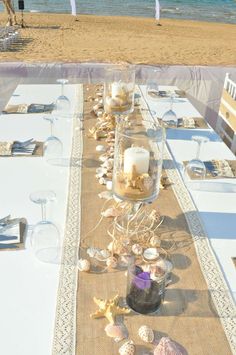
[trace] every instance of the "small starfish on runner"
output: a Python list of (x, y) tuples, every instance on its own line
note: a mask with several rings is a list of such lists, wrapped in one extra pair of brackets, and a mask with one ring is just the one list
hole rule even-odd
[(105, 317), (106, 317), (108, 321), (112, 324), (116, 323), (115, 322), (115, 317), (118, 315), (126, 314), (130, 313), (130, 309), (124, 308), (118, 306), (119, 296), (117, 295), (112, 299), (105, 300), (101, 299), (97, 299), (96, 297), (93, 298), (94, 302), (98, 305), (99, 309), (94, 313), (89, 316), (94, 319), (96, 318)]

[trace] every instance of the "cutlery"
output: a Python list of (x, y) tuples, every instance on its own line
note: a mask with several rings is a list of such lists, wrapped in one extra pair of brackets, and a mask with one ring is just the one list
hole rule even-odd
[(18, 248), (18, 246), (14, 244), (1, 244), (0, 242), (0, 249), (10, 249), (8, 248), (14, 249)]

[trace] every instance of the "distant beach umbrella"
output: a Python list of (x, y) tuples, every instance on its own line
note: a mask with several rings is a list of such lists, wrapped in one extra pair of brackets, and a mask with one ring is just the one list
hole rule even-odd
[(71, 6), (71, 11), (73, 12), (71, 12), (73, 16), (76, 16), (76, 0), (70, 0)]
[(160, 19), (160, 5), (159, 0), (156, 0), (156, 4), (155, 15), (156, 20), (159, 21)]

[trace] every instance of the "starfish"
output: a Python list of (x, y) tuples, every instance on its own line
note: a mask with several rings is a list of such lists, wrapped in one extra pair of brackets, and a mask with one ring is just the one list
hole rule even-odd
[(99, 299), (95, 297), (93, 298), (94, 302), (98, 305), (99, 309), (94, 313), (89, 316), (94, 319), (96, 318), (105, 317), (106, 317), (108, 321), (112, 324), (114, 324), (116, 315), (126, 314), (130, 313), (130, 309), (124, 308), (118, 306), (119, 296), (117, 295), (112, 299), (105, 300)]

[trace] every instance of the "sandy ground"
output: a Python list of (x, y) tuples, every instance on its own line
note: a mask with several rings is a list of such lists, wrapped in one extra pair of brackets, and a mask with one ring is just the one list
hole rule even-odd
[[(126, 61), (134, 63), (165, 64), (214, 65), (236, 65), (236, 25), (162, 19), (162, 26), (156, 26), (155, 20), (147, 18), (115, 17), (108, 17), (85, 15), (78, 16), (78, 22), (71, 15), (51, 14), (29, 14), (25, 13), (24, 18), (28, 28), (20, 29), (22, 41), (10, 51), (0, 53), (0, 61), (12, 61), (16, 60), (27, 61), (56, 61), (77, 62), (92, 61), (109, 62)], [(5, 23), (6, 16), (1, 13), (0, 18), (1, 25)], [(20, 13), (17, 20), (21, 21)]]

